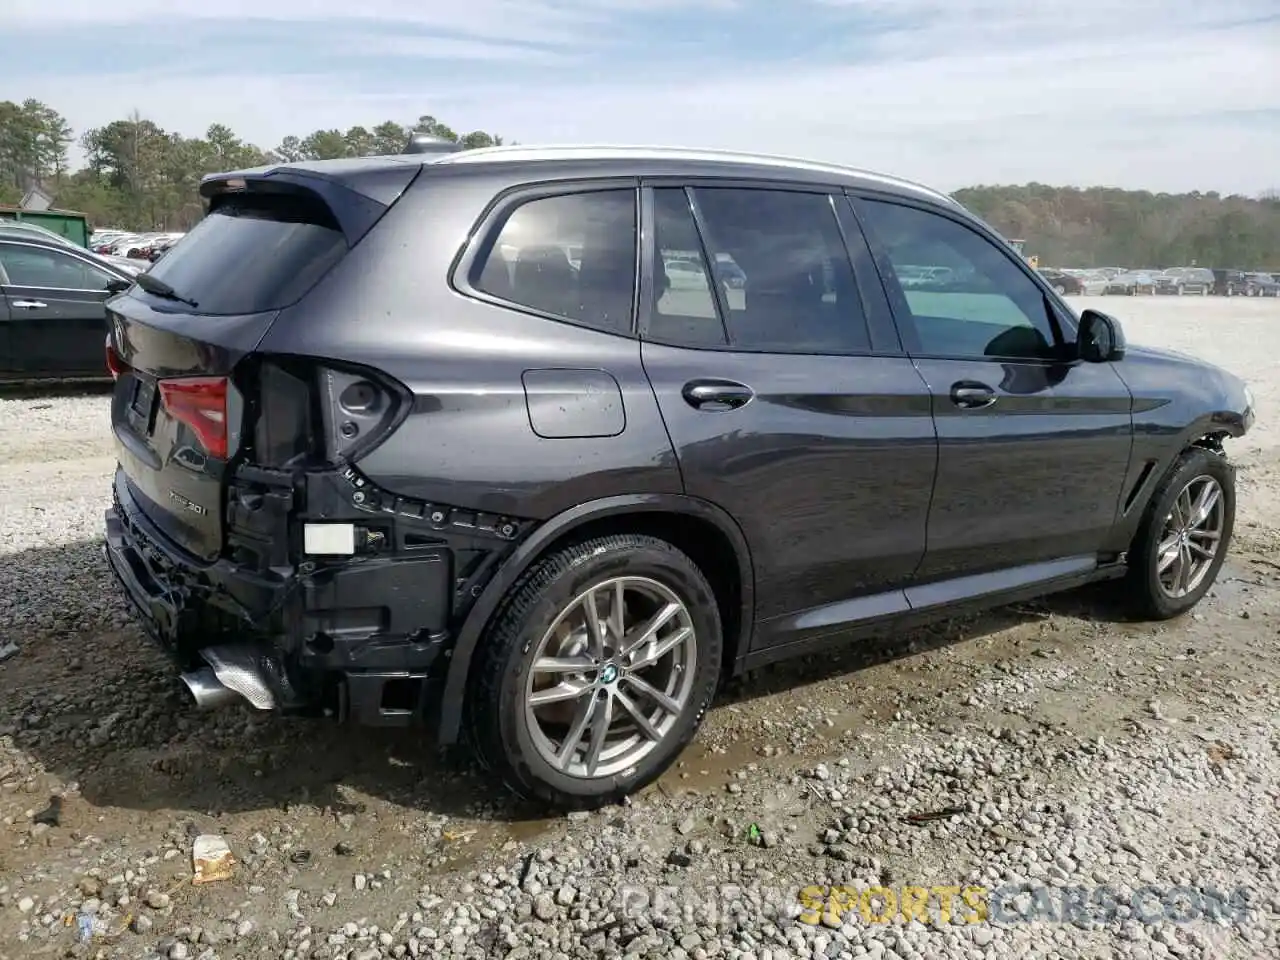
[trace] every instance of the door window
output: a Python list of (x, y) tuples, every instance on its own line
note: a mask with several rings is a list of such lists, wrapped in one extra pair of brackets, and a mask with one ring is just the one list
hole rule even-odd
[(543, 197), (527, 201), (510, 212), (473, 275), (472, 283), (478, 290), (522, 307), (612, 333), (631, 332), (635, 281), (637, 219), (634, 189), (612, 189)]
[(866, 353), (870, 350), (869, 330), (851, 266), (828, 195), (779, 189), (699, 188), (693, 191), (705, 232), (703, 239), (725, 314), (724, 319), (730, 343), (735, 349), (764, 352), (832, 354)]
[(656, 256), (654, 267), (654, 299), (646, 336), (653, 340), (691, 347), (724, 346), (726, 339), (711, 286), (710, 275), (686, 191), (681, 188), (659, 188), (654, 191), (654, 224)]
[(74, 256), (40, 247), (18, 244), (0, 244), (0, 261), (11, 285), (78, 291), (105, 291), (112, 276)]
[(911, 314), (922, 355), (962, 358), (1050, 359), (1057, 355), (1058, 340), (1042, 290), (1013, 262), (1009, 254), (975, 231), (947, 217), (910, 206), (880, 201), (863, 201), (858, 205), (866, 230), (886, 254)]

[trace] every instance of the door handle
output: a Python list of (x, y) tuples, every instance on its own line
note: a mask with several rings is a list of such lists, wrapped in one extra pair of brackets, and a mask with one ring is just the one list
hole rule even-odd
[(15, 300), (10, 302), (12, 307), (23, 309), (43, 309), (47, 308), (47, 304), (41, 301), (27, 300)]
[(697, 409), (719, 411), (736, 409), (745, 405), (754, 397), (753, 391), (745, 385), (734, 381), (706, 379), (687, 382), (682, 390), (682, 395), (687, 403)]
[(990, 386), (974, 381), (959, 381), (951, 386), (950, 396), (954, 405), (963, 409), (979, 409), (987, 407), (995, 403), (996, 399), (996, 393)]

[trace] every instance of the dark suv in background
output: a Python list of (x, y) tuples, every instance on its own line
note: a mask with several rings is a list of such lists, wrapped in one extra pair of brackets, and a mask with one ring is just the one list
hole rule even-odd
[(108, 559), (151, 633), (174, 655), (197, 702), (336, 714), (365, 724), (427, 723), (445, 744), (465, 733), (481, 760), (517, 792), (571, 807), (613, 801), (658, 776), (693, 736), (723, 676), (849, 638), (1106, 579), (1124, 578), (1129, 599), (1147, 617), (1168, 618), (1193, 607), (1215, 579), (1233, 529), (1235, 479), (1221, 444), (1250, 428), (1253, 402), (1238, 378), (1190, 358), (1126, 346), (1118, 322), (1091, 310), (1078, 316), (999, 236), (946, 195), (898, 179), (796, 160), (675, 149), (513, 148), (292, 164), (212, 176), (201, 187), (210, 212), (185, 240), (109, 304), (118, 468), (107, 523)]

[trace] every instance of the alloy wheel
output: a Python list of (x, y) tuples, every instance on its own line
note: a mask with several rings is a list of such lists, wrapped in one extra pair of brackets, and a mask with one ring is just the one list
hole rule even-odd
[(647, 577), (621, 576), (593, 585), (566, 604), (535, 647), (525, 693), (525, 719), (530, 736), (541, 757), (560, 773), (581, 778), (607, 777), (628, 770), (658, 747), (684, 712), (694, 683), (698, 654), (692, 619), (684, 602), (667, 586)]
[(1222, 487), (1216, 479), (1202, 474), (1187, 483), (1175, 498), (1171, 509), (1165, 520), (1157, 549), (1157, 578), (1162, 592), (1171, 599), (1186, 597), (1201, 586), (1221, 549), (1225, 522), (1225, 504)]

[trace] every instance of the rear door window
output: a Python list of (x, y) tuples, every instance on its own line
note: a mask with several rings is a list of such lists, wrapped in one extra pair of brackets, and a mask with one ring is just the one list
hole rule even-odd
[(611, 333), (630, 334), (633, 322), (637, 232), (636, 191), (630, 188), (595, 190), (539, 197), (522, 202), (506, 214), (497, 233), (473, 269), (471, 283), (479, 291), (528, 310)]
[(830, 354), (857, 354), (871, 351), (868, 325), (852, 268), (828, 194), (778, 189), (698, 187), (692, 191), (701, 217), (704, 243), (713, 265), (712, 274), (725, 311), (724, 318), (730, 344), (738, 350), (762, 352)]
[[(346, 239), (325, 203), (316, 197), (269, 194), (246, 194), (224, 198), (177, 244), (147, 272), (170, 286), (177, 295), (195, 302), (192, 312), (214, 315), (237, 315), (279, 310), (300, 300), (348, 250)], [(164, 300), (165, 309), (185, 309), (177, 301)]]
[(650, 339), (675, 345), (696, 347), (723, 346), (727, 342), (715, 299), (707, 265), (687, 194), (683, 188), (659, 188), (654, 190), (654, 224), (656, 255), (654, 266), (655, 288), (646, 334)]

